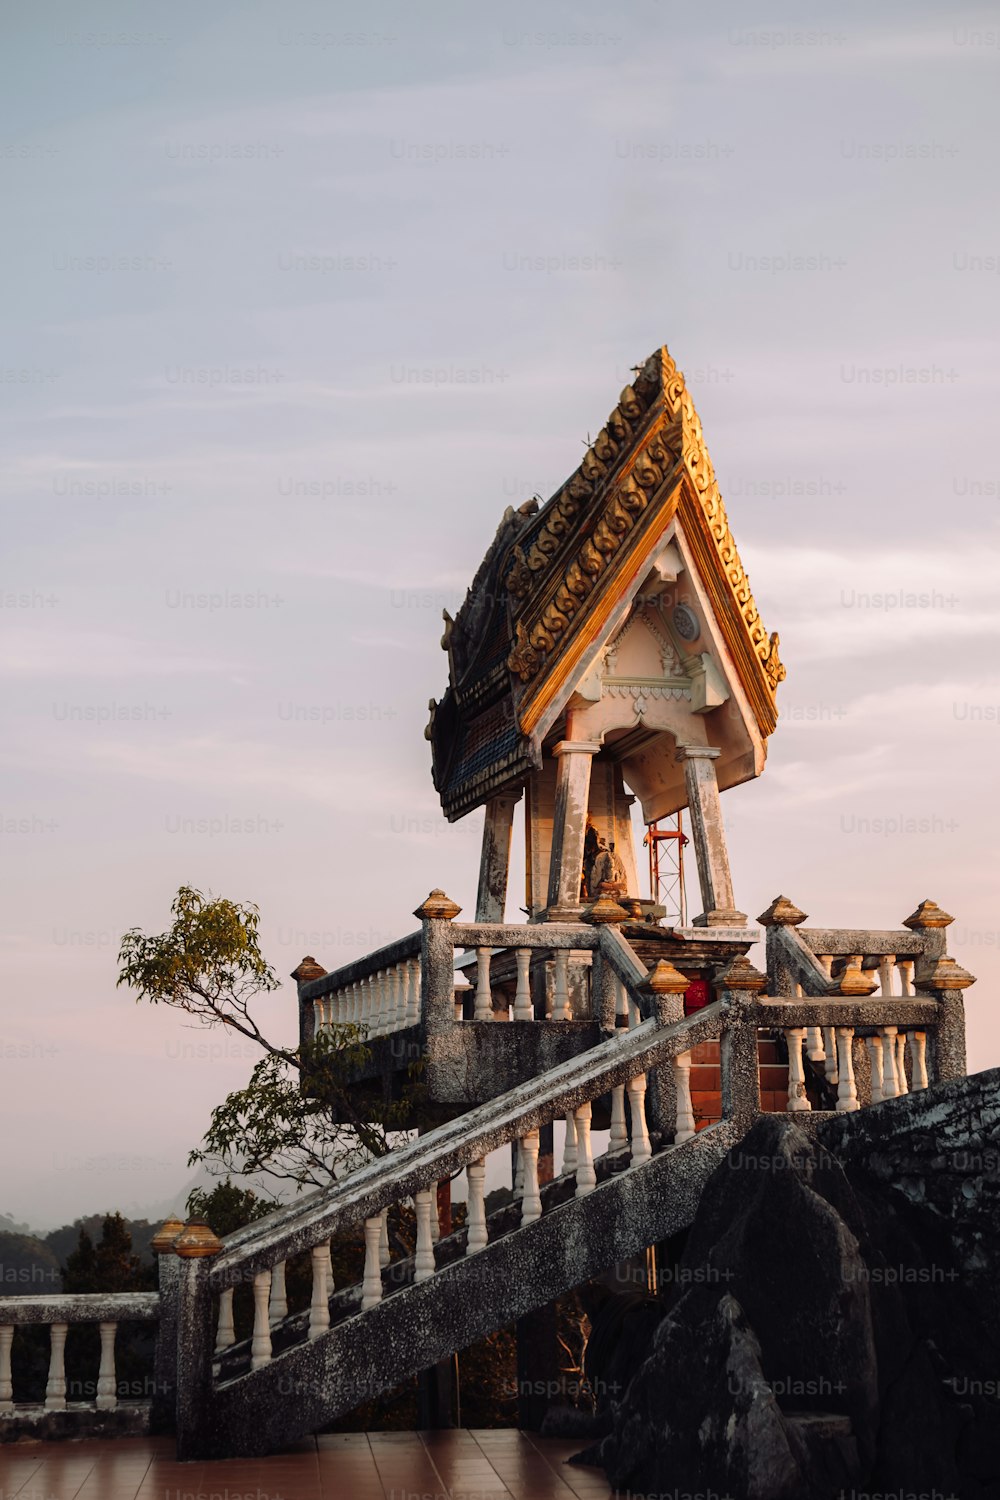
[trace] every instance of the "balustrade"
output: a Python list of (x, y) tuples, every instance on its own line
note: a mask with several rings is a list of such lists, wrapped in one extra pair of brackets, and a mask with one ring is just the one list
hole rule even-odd
[[(116, 1371), (116, 1341), (119, 1322), (155, 1322), (159, 1317), (159, 1296), (154, 1293), (126, 1293), (12, 1297), (0, 1297), (0, 1416), (39, 1412), (39, 1408), (16, 1398), (13, 1376), (14, 1336), (18, 1327), (42, 1325), (49, 1328), (49, 1357), (42, 1407), (42, 1412), (114, 1411), (118, 1405), (118, 1385)], [(66, 1346), (69, 1326), (86, 1323), (97, 1326), (99, 1339), (99, 1365), (96, 1376), (93, 1401), (68, 1399), (66, 1368)]]

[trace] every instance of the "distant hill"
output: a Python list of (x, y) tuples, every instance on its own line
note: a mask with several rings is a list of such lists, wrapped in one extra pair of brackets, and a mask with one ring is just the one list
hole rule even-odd
[(0, 1296), (26, 1296), (59, 1293), (62, 1289), (62, 1277), (59, 1257), (49, 1245), (39, 1238), (29, 1234), (15, 1233), (0, 1229)]
[[(86, 1230), (95, 1244), (100, 1240), (105, 1214), (94, 1214), (76, 1219), (72, 1225), (63, 1226), (44, 1235), (44, 1245), (56, 1258), (60, 1265), (65, 1265), (67, 1258), (77, 1247), (81, 1230)], [(159, 1222), (151, 1223), (145, 1219), (123, 1219), (131, 1235), (133, 1251), (144, 1261), (152, 1261), (151, 1242), (159, 1227)]]

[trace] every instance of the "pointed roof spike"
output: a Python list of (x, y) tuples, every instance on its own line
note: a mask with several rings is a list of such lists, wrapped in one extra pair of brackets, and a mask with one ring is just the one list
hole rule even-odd
[(911, 930), (932, 929), (941, 929), (951, 924), (955, 919), (939, 907), (934, 901), (924, 899), (909, 917), (903, 920), (903, 925)]
[(797, 926), (808, 919), (806, 914), (799, 909), (785, 896), (779, 894), (765, 911), (757, 919), (762, 926), (782, 925)]

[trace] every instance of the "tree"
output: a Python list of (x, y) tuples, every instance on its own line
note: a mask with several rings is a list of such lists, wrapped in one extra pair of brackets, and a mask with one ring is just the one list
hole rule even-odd
[(391, 1134), (418, 1124), (420, 1064), (410, 1066), (411, 1085), (402, 1100), (373, 1103), (362, 1116), (353, 1103), (350, 1081), (370, 1059), (366, 1028), (342, 1023), (296, 1049), (277, 1045), (264, 1036), (252, 1013), (253, 1001), (281, 983), (259, 949), (259, 910), (183, 886), (171, 905), (173, 925), (157, 937), (133, 928), (122, 938), (118, 984), (135, 989), (137, 1001), (168, 1005), (195, 1018), (197, 1024), (234, 1030), (261, 1048), (263, 1054), (245, 1088), (233, 1092), (214, 1110), (201, 1147), (190, 1152), (189, 1165), (204, 1163), (214, 1172), (241, 1175), (261, 1172), (303, 1187), (325, 1187), (368, 1159), (391, 1149)]
[(86, 1228), (81, 1228), (77, 1248), (68, 1256), (63, 1278), (65, 1292), (84, 1293), (105, 1292), (110, 1293), (151, 1290), (154, 1284), (151, 1268), (143, 1266), (139, 1256), (133, 1253), (130, 1229), (119, 1212), (104, 1216), (101, 1237), (96, 1247)]

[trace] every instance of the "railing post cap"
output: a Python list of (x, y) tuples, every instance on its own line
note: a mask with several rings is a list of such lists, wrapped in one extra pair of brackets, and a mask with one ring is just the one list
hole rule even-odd
[(155, 1255), (174, 1253), (176, 1241), (185, 1227), (184, 1221), (175, 1216), (170, 1216), (161, 1226), (151, 1241), (150, 1248)]
[(924, 899), (910, 916), (903, 920), (903, 925), (911, 930), (934, 929), (941, 929), (951, 924), (955, 919), (939, 907), (935, 902)]
[(711, 982), (714, 990), (721, 991), (734, 991), (739, 990), (760, 993), (767, 987), (767, 976), (755, 968), (744, 955), (737, 955), (720, 971), (715, 975)]
[(584, 912), (583, 921), (595, 925), (603, 925), (618, 924), (628, 919), (630, 913), (608, 894), (603, 894)]
[(684, 994), (690, 985), (692, 980), (676, 969), (667, 959), (660, 959), (655, 964), (641, 985), (641, 989), (657, 994)]
[(835, 981), (836, 988), (834, 992), (842, 997), (863, 998), (873, 994), (878, 987), (878, 981), (873, 973), (864, 971), (859, 960), (855, 957), (847, 960), (843, 970)]
[(326, 975), (328, 971), (323, 968), (312, 955), (308, 955), (302, 959), (297, 968), (291, 972), (290, 977), (298, 983), (303, 984)]
[(431, 891), (422, 905), (415, 910), (414, 915), (421, 920), (452, 920), (461, 912), (462, 908), (448, 897), (443, 890), (435, 888)]
[(183, 1259), (205, 1258), (218, 1254), (223, 1248), (222, 1242), (214, 1233), (204, 1218), (194, 1218), (189, 1221), (174, 1243), (174, 1252)]
[(769, 907), (757, 919), (762, 926), (773, 926), (782, 925), (797, 926), (807, 920), (807, 915), (798, 908), (786, 897), (780, 895), (774, 899)]
[(914, 975), (915, 983), (933, 990), (964, 990), (976, 982), (976, 977), (963, 968), (950, 956), (945, 955), (936, 959), (917, 964)]

